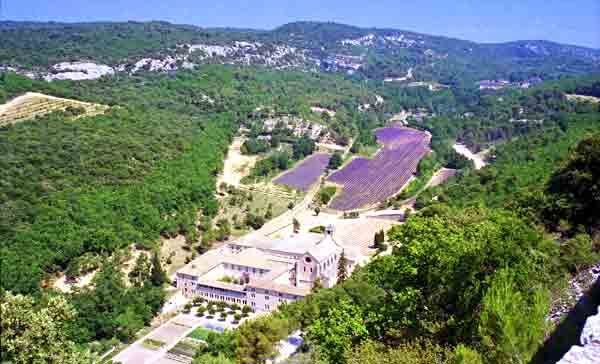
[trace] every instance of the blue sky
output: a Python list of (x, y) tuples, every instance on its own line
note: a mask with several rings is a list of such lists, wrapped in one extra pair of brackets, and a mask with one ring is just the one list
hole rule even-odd
[(163, 20), (209, 27), (224, 26), (269, 29), (288, 22), (300, 20), (333, 21), (362, 26), (388, 27), (454, 37), (484, 42), (497, 42), (524, 39), (543, 39), (600, 48), (600, 0), (396, 0), (296, 0), (292, 1), (276, 0), (107, 0), (0, 0), (3, 8), (2, 18), (11, 20), (62, 21), (85, 21), (108, 20), (114, 21), (133, 20)]

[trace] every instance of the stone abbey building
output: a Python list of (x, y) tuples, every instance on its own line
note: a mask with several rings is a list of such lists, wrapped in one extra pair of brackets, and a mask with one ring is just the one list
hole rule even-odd
[(185, 296), (199, 296), (212, 301), (222, 301), (250, 306), (256, 311), (270, 311), (276, 309), (282, 302), (291, 302), (304, 297), (309, 293), (318, 279), (322, 286), (328, 288), (336, 284), (338, 266), (342, 251), (347, 259), (347, 271), (351, 272), (357, 262), (358, 255), (353, 247), (345, 247), (334, 240), (334, 229), (328, 226), (324, 234), (309, 233), (305, 234), (295, 234), (285, 238), (271, 239), (263, 237), (255, 240), (242, 240), (231, 242), (218, 249), (209, 251), (195, 259), (177, 273), (177, 287), (182, 289)]

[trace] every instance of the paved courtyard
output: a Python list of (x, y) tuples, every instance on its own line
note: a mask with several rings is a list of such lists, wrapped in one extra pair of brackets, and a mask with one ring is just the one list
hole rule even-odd
[[(212, 329), (218, 331), (235, 328), (238, 324), (233, 324), (233, 318), (229, 318), (225, 321), (220, 321), (216, 318), (208, 319), (205, 317), (196, 317), (195, 308), (188, 314), (182, 313), (173, 318), (135, 342), (113, 358), (113, 363), (130, 364), (180, 364), (182, 363), (168, 358), (164, 355), (181, 340), (187, 336), (198, 327), (203, 327)], [(150, 349), (144, 346), (143, 342), (148, 339), (155, 340), (164, 343), (162, 347), (155, 350)], [(249, 318), (255, 317), (252, 313)]]

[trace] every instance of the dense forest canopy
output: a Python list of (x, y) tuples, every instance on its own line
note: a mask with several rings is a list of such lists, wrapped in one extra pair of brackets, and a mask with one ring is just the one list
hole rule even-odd
[[(214, 198), (214, 177), (218, 172), (231, 137), (241, 123), (247, 121), (258, 106), (272, 107), (284, 114), (310, 115), (310, 107), (317, 103), (341, 110), (353, 110), (366, 92), (338, 76), (215, 66), (207, 66), (193, 72), (181, 73), (176, 76), (154, 75), (135, 77), (117, 77), (84, 83), (32, 81), (10, 73), (1, 75), (0, 84), (7, 97), (33, 90), (110, 105), (108, 114), (73, 121), (60, 114), (52, 114), (37, 120), (22, 122), (1, 131), (3, 152), (0, 162), (6, 177), (2, 189), (2, 263), (16, 269), (2, 271), (2, 287), (19, 292), (34, 292), (45, 271), (51, 272), (85, 252), (105, 252), (134, 243), (150, 247), (159, 236), (181, 233), (193, 241), (196, 236), (196, 210), (212, 217), (217, 207)], [(341, 113), (335, 121), (350, 133), (358, 127), (349, 116), (356, 111)], [(216, 101), (206, 102), (205, 94)]]

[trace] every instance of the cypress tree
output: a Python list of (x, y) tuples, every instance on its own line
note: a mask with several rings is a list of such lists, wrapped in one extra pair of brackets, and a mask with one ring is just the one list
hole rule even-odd
[(345, 257), (345, 253), (346, 252), (342, 251), (340, 258), (338, 262), (337, 278), (338, 282), (339, 283), (343, 282), (348, 276), (347, 268), (348, 262), (347, 258)]
[(159, 252), (155, 251), (152, 257), (152, 265), (151, 280), (153, 285), (158, 286), (162, 286), (166, 281), (166, 274), (163, 269), (160, 260)]

